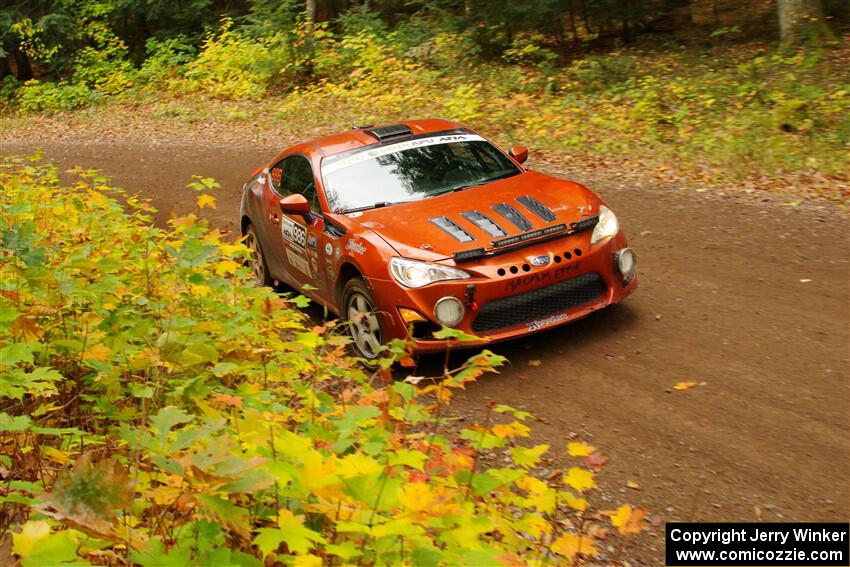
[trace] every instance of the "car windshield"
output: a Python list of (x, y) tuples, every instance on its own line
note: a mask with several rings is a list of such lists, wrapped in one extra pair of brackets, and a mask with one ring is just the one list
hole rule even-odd
[(332, 212), (349, 212), (422, 199), (453, 191), (459, 190), (518, 174), (521, 170), (494, 146), (479, 136), (470, 134), (448, 134), (415, 139), (326, 158), (322, 164), (322, 173), (326, 195)]

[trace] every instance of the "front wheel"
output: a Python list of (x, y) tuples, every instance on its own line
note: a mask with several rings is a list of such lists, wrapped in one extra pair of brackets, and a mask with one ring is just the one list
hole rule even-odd
[(359, 278), (353, 278), (346, 283), (343, 294), (343, 304), (349, 332), (358, 355), (367, 359), (373, 359), (377, 357), (380, 351), (382, 343), (382, 335), (377, 313), (375, 311), (375, 303), (364, 281)]
[(266, 261), (260, 245), (254, 226), (248, 225), (244, 242), (250, 251), (250, 257), (249, 262), (255, 282), (258, 286), (272, 287), (272, 280), (269, 274)]

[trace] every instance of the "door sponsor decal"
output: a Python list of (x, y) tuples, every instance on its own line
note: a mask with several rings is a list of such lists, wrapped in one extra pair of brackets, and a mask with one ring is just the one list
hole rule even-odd
[(307, 242), (307, 246), (312, 249), (315, 249), (317, 245), (317, 237), (312, 234), (308, 236)]
[(331, 243), (326, 243), (325, 246), (325, 251), (326, 255), (331, 256), (333, 253), (333, 247)]
[(351, 239), (346, 243), (345, 249), (352, 254), (361, 255), (365, 253), (366, 249), (364, 245), (355, 239)]
[(293, 251), (287, 248), (286, 252), (287, 258), (291, 266), (310, 277), (312, 277), (310, 266), (306, 258), (297, 254)]
[(307, 234), (306, 227), (294, 221), (288, 217), (284, 216), (281, 225), (282, 235), (285, 241), (290, 243), (300, 251), (304, 251), (307, 238)]

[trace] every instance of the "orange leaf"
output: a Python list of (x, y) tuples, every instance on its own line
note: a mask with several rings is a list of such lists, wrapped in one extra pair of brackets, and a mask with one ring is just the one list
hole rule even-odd
[(595, 547), (593, 538), (571, 534), (564, 534), (553, 542), (551, 548), (554, 551), (570, 559), (574, 558), (577, 555), (592, 556), (597, 554), (599, 550)]

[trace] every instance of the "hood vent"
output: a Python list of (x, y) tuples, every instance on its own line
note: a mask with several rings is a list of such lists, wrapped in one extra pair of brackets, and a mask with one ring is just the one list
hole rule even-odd
[(556, 219), (556, 215), (551, 210), (532, 197), (527, 195), (516, 198), (516, 200), (535, 214), (545, 222), (550, 222)]
[(512, 206), (506, 203), (500, 203), (492, 206), (495, 211), (507, 219), (523, 232), (528, 231), (533, 226), (519, 211)]
[(444, 216), (441, 216), (430, 219), (431, 222), (448, 233), (460, 242), (472, 242), (474, 239), (471, 235), (449, 218)]
[(496, 223), (488, 217), (477, 211), (468, 211), (461, 213), (461, 216), (473, 223), (489, 235), (495, 237), (500, 237), (507, 236), (507, 233)]

